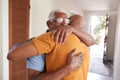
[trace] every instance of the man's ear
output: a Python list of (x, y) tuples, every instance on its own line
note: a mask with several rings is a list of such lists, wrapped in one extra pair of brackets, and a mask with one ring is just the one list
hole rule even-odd
[(50, 27), (51, 21), (50, 23), (49, 19), (46, 23), (48, 27), (49, 29)]

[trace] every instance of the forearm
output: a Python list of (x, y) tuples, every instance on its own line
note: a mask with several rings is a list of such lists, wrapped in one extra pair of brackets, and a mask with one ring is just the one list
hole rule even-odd
[(73, 49), (69, 55), (68, 56), (66, 65), (60, 69), (55, 71), (56, 72), (47, 73), (38, 75), (35, 80), (61, 80), (62, 79), (70, 73), (75, 70), (81, 67), (81, 66), (83, 62), (83, 54), (81, 52), (77, 55), (75, 55), (76, 53), (76, 49)]
[(60, 80), (67, 75), (72, 71), (74, 70), (69, 66), (66, 66), (54, 72), (48, 73), (44, 73), (39, 75), (35, 80)]
[(9, 52), (7, 56), (8, 60), (15, 62), (23, 60), (33, 56), (37, 56), (38, 54), (36, 49), (32, 41), (31, 41), (29, 42), (28, 42), (25, 44), (18, 47), (10, 52)]
[(91, 46), (91, 45), (95, 44), (95, 41), (92, 36), (91, 36), (87, 33), (81, 30), (77, 30), (75, 29), (74, 28), (73, 33), (79, 37), (79, 39), (83, 41), (87, 46)]
[(81, 30), (85, 27), (85, 23), (84, 20), (81, 15), (76, 15), (78, 14), (71, 16), (70, 19), (72, 20), (69, 25), (71, 27), (74, 34), (79, 37), (79, 39), (83, 41), (87, 46), (91, 46), (92, 45), (95, 43), (94, 39), (92, 38), (93, 37), (88, 34), (82, 31)]
[(18, 43), (14, 45), (13, 46), (9, 51), (9, 53), (10, 53), (16, 49), (17, 48), (23, 45), (28, 42), (29, 42), (34, 38), (30, 38), (32, 39), (29, 39), (25, 41)]

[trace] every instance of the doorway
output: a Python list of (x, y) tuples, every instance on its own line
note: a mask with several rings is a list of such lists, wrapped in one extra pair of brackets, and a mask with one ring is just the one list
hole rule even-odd
[(91, 57), (102, 58), (103, 60), (104, 50), (104, 42), (105, 34), (106, 20), (106, 16), (91, 16), (91, 34), (94, 39), (95, 39), (96, 43), (96, 44), (90, 47), (90, 53)]
[(106, 16), (98, 16), (94, 15), (92, 16), (91, 17), (91, 34), (94, 39), (95, 39), (96, 43), (96, 44), (90, 47), (90, 58), (91, 56), (90, 67), (89, 72), (91, 72), (97, 74), (103, 75), (109, 77), (113, 76), (112, 75), (112, 67), (108, 64), (104, 64), (103, 61), (104, 53), (105, 45), (104, 47), (105, 43), (106, 29)]

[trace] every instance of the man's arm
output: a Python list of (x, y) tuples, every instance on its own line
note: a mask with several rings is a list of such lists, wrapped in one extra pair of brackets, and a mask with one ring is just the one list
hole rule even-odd
[(85, 43), (88, 47), (93, 45), (94, 43), (95, 45), (95, 41), (92, 36), (91, 36), (87, 33), (81, 30), (76, 30), (78, 29), (74, 30), (73, 28), (73, 33), (78, 36), (81, 41)]
[(14, 46), (13, 47), (9, 52), (7, 58), (11, 61), (19, 61), (25, 59), (29, 57), (38, 55), (37, 51), (32, 41), (31, 40), (27, 40), (29, 41), (23, 42), (23, 44), (19, 43), (21, 44), (17, 44)]
[(77, 52), (75, 52), (76, 50), (75, 49), (73, 50), (72, 51), (68, 56), (67, 60), (67, 64), (65, 66), (58, 70), (54, 72), (48, 73), (41, 73), (41, 74), (37, 76), (35, 80), (60, 80), (67, 75), (73, 71), (79, 68), (80, 67), (81, 67), (83, 60), (83, 54), (81, 53), (77, 55), (73, 55)]
[[(76, 49), (74, 49), (74, 51), (73, 49), (69, 55), (68, 54), (67, 60), (67, 64), (65, 66), (58, 70), (54, 72), (50, 73), (44, 73), (36, 71), (31, 69), (30, 71), (28, 68), (28, 75), (29, 73), (28, 77), (29, 75), (29, 80), (35, 80), (36, 77), (36, 80), (57, 80), (61, 79), (67, 75), (71, 72), (78, 68), (82, 65), (83, 59), (83, 54), (80, 53), (79, 55), (73, 55), (76, 53)], [(22, 46), (29, 43), (29, 41), (30, 43), (32, 39), (30, 39), (28, 40), (14, 45), (9, 53), (13, 53), (11, 52), (13, 51), (19, 47), (23, 47)], [(7, 57), (10, 58), (10, 60), (14, 61), (18, 61), (22, 59), (24, 58), (14, 59), (13, 57), (13, 59), (10, 57), (9, 57), (10, 55)], [(21, 52), (20, 54), (22, 54), (24, 56)], [(11, 56), (13, 56), (12, 54)]]
[(92, 36), (91, 36), (87, 33), (82, 31), (83, 26), (84, 27), (82, 19), (83, 18), (79, 15), (74, 15), (70, 17), (71, 22), (70, 22), (69, 26), (65, 27), (66, 26), (62, 27), (57, 27), (59, 28), (53, 31), (52, 32), (52, 37), (57, 43), (64, 44), (65, 40), (66, 42), (66, 38), (69, 34), (74, 33), (77, 37), (78, 35), (79, 39), (83, 41), (87, 46), (91, 46), (91, 45), (95, 44), (95, 41)]
[(85, 26), (85, 22), (82, 16), (75, 14), (77, 15), (72, 15), (70, 18), (71, 21), (69, 25), (72, 29), (73, 27), (72, 32), (80, 38), (80, 40), (81, 40), (88, 46), (90, 46), (96, 43), (95, 42), (95, 41), (92, 36), (91, 36), (87, 33), (83, 31), (81, 30), (83, 30)]

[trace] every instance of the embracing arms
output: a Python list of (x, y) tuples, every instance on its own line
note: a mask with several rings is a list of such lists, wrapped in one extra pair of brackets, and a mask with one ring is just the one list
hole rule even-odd
[[(63, 77), (67, 75), (71, 72), (75, 70), (80, 67), (81, 67), (83, 60), (83, 54), (81, 53), (78, 55), (73, 55), (76, 53), (76, 49), (75, 49), (71, 51), (67, 58), (67, 62), (65, 66), (60, 69), (57, 70), (57, 71), (49, 73), (39, 73), (35, 75), (37, 76), (33, 78), (35, 79), (31, 78), (33, 79), (28, 79), (31, 80), (59, 80), (63, 78)], [(28, 40), (28, 41), (21, 44), (16, 44), (11, 50), (8, 55), (8, 59), (11, 61), (19, 61), (23, 59), (27, 59), (25, 58), (35, 55), (37, 55), (36, 51), (33, 46), (34, 46), (32, 42), (30, 41), (32, 40)]]
[(17, 44), (14, 46), (13, 47), (9, 52), (7, 58), (11, 61), (19, 61), (25, 59), (29, 57), (38, 55), (37, 51), (32, 41), (31, 40), (22, 44)]
[(84, 28), (84, 22), (81, 16), (79, 15), (74, 15), (70, 17), (70, 21), (71, 21), (69, 25), (67, 26), (58, 27), (57, 29), (52, 31), (52, 37), (57, 43), (64, 44), (65, 40), (66, 42), (66, 38), (69, 34), (73, 33), (77, 36), (78, 36), (79, 39), (85, 43), (88, 47), (93, 45), (94, 43), (95, 45), (95, 41), (92, 36), (87, 33), (81, 30)]
[(46, 73), (42, 73), (37, 76), (35, 80), (60, 80), (67, 75), (73, 71), (79, 68), (79, 66), (80, 68), (83, 62), (83, 54), (81, 53), (78, 55), (74, 55), (76, 52), (75, 48), (74, 50), (72, 50), (70, 54), (69, 54), (67, 58), (67, 62), (65, 66), (60, 69), (59, 69), (54, 72)]

